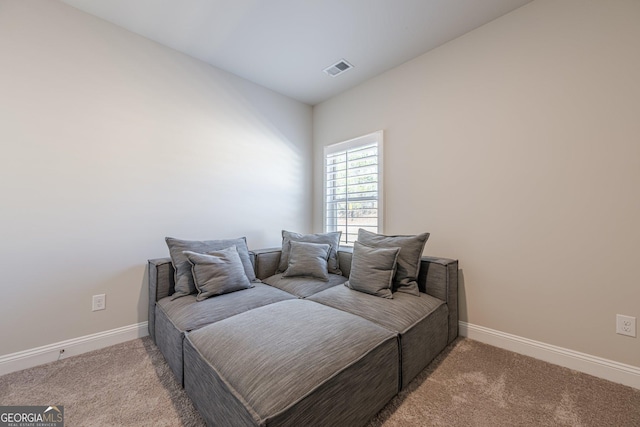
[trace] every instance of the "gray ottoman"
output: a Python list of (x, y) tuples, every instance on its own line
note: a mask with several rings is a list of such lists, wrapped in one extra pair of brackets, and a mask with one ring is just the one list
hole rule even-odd
[(185, 389), (195, 406), (210, 426), (362, 426), (379, 411), (397, 392), (399, 384), (399, 355), (397, 334), (355, 315), (305, 300), (288, 300), (255, 309), (220, 321), (187, 334), (184, 349), (184, 379)]

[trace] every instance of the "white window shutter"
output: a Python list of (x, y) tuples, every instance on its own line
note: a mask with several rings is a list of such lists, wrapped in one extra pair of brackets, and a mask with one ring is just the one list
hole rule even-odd
[(325, 147), (325, 197), (324, 204), (325, 232), (342, 231), (342, 237), (341, 244), (352, 245), (357, 238), (358, 229), (362, 228), (377, 233), (381, 232), (382, 216), (382, 130), (362, 137)]

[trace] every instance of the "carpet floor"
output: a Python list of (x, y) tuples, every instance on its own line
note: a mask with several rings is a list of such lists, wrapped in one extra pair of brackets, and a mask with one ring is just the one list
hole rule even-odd
[[(474, 426), (483, 427), (509, 426), (640, 427), (640, 390), (624, 386), (467, 339), (460, 338), (449, 346), (369, 423), (367, 427), (433, 426), (466, 427)], [(0, 405), (64, 405), (66, 426), (205, 426), (203, 421), (177, 382), (156, 346), (146, 337), (0, 377)]]

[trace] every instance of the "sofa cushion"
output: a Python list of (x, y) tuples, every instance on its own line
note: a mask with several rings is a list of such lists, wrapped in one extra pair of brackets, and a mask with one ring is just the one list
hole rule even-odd
[(331, 274), (328, 275), (328, 280), (326, 281), (310, 277), (285, 277), (280, 273), (262, 280), (262, 282), (284, 291), (299, 298), (306, 298), (314, 294), (338, 285), (341, 285), (348, 279), (341, 275)]
[(185, 333), (252, 309), (284, 300), (295, 299), (293, 295), (261, 283), (255, 283), (252, 288), (221, 295), (198, 302), (195, 295), (189, 295), (173, 300), (167, 296), (156, 303), (155, 312), (156, 326), (155, 324), (156, 343), (162, 352), (175, 375), (181, 384), (183, 377), (183, 338)]
[(363, 426), (397, 391), (399, 378), (397, 335), (359, 317), (308, 301), (294, 300), (281, 302), (252, 310), (224, 320), (188, 334), (185, 343), (185, 390), (209, 425), (260, 426)]
[(390, 236), (383, 235), (370, 232), (363, 229), (359, 229), (358, 234), (358, 241), (369, 246), (386, 248), (395, 247), (399, 247), (400, 251), (398, 256), (396, 272), (394, 280), (394, 291), (404, 292), (414, 295), (419, 295), (419, 290), (417, 282), (422, 254), (426, 242), (429, 237), (429, 233), (424, 233), (413, 236), (404, 235)]
[(327, 261), (331, 245), (325, 244), (290, 241), (290, 250), (288, 266), (282, 275), (285, 277), (292, 277), (299, 276), (314, 277), (326, 281), (328, 280), (328, 266)]
[(393, 298), (392, 293), (392, 284), (396, 266), (398, 255), (400, 248), (373, 248), (356, 241), (354, 244), (353, 256), (349, 280), (345, 284), (348, 288), (355, 290), (386, 298)]
[(282, 273), (287, 269), (289, 261), (290, 247), (290, 242), (292, 241), (312, 243), (329, 244), (331, 247), (328, 260), (328, 272), (335, 274), (341, 274), (338, 262), (337, 252), (342, 232), (335, 232), (315, 234), (301, 234), (284, 230), (282, 232), (282, 252), (277, 273)]
[(195, 284), (191, 269), (191, 265), (183, 252), (188, 251), (205, 254), (211, 251), (216, 251), (227, 248), (235, 245), (243, 265), (247, 278), (252, 282), (257, 281), (250, 258), (245, 238), (220, 240), (198, 241), (194, 241), (184, 240), (166, 237), (165, 240), (168, 247), (175, 272), (175, 290), (172, 299), (191, 294), (196, 292)]
[(187, 332), (251, 309), (276, 302), (295, 298), (290, 294), (261, 283), (253, 283), (254, 287), (240, 291), (226, 294), (200, 302), (196, 302), (196, 295), (190, 295), (173, 301), (167, 296), (156, 303), (167, 315), (178, 330)]
[(210, 297), (253, 287), (246, 275), (236, 247), (232, 247), (217, 251), (213, 251), (206, 254), (200, 254), (189, 251), (184, 252), (191, 266), (195, 285), (198, 291), (196, 298), (197, 301), (202, 301)]
[(448, 336), (448, 312), (447, 305), (443, 301), (421, 292), (419, 298), (405, 293), (395, 293), (393, 299), (380, 298), (369, 294), (355, 291), (343, 286), (337, 286), (310, 296), (308, 300), (324, 304), (328, 306), (354, 314), (400, 334), (402, 369), (402, 387), (406, 386), (447, 344)]

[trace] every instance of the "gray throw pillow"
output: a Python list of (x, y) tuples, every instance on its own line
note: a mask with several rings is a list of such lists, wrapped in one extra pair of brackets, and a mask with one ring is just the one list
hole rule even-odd
[(370, 247), (356, 241), (354, 245), (350, 276), (345, 285), (351, 289), (381, 297), (392, 299), (392, 285), (398, 259), (400, 248), (378, 248)]
[(192, 267), (192, 272), (198, 293), (196, 300), (202, 301), (210, 297), (253, 287), (246, 275), (238, 252), (236, 246), (234, 246), (218, 251), (213, 251), (206, 254), (199, 254), (195, 252), (187, 251), (183, 251)]
[(342, 232), (340, 231), (336, 232), (313, 234), (301, 234), (282, 230), (282, 252), (277, 273), (282, 273), (288, 268), (290, 247), (290, 242), (294, 241), (301, 242), (327, 244), (331, 246), (328, 261), (328, 272), (335, 274), (342, 274), (342, 273), (339, 267), (337, 252)]
[(317, 278), (325, 281), (329, 281), (328, 265), (327, 261), (331, 247), (330, 245), (326, 244), (311, 243), (291, 241), (290, 248), (288, 268), (283, 272), (283, 277), (304, 276)]
[(422, 254), (426, 242), (429, 237), (430, 233), (424, 233), (413, 236), (409, 235), (387, 236), (370, 232), (363, 229), (359, 229), (358, 234), (358, 241), (369, 246), (382, 248), (389, 247), (399, 247), (400, 251), (397, 262), (397, 270), (394, 279), (394, 286), (393, 290), (419, 296), (419, 290), (417, 282)]
[(235, 246), (242, 262), (247, 278), (252, 282), (260, 281), (256, 277), (250, 257), (245, 238), (220, 240), (198, 241), (189, 241), (166, 237), (165, 240), (169, 249), (170, 255), (174, 269), (175, 283), (174, 293), (172, 299), (191, 294), (197, 291), (196, 289), (191, 269), (191, 265), (183, 251), (190, 251), (198, 253), (206, 253), (223, 249), (233, 246)]

